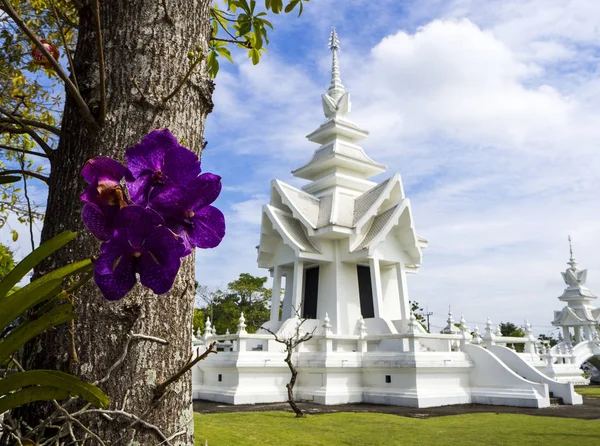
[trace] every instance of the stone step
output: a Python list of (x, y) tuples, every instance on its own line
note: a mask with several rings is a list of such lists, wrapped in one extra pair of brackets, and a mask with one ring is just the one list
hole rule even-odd
[(553, 405), (563, 405), (563, 399), (559, 397), (550, 397), (550, 404)]

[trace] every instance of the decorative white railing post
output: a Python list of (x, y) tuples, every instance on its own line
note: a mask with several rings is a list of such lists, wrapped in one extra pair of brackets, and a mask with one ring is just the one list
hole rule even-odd
[(482, 338), (482, 341), (483, 339), (485, 345), (488, 349), (495, 344), (494, 333), (493, 335), (492, 328), (492, 323), (489, 317), (488, 316), (486, 323), (485, 332)]
[(533, 337), (533, 333), (531, 325), (528, 320), (525, 320), (525, 330), (527, 341), (525, 348), (526, 352), (531, 354), (532, 358), (536, 355), (536, 351), (535, 344), (536, 340), (534, 336)]
[(548, 344), (546, 347), (546, 353), (545, 358), (548, 366), (551, 367), (553, 363), (553, 358), (550, 346)]
[(478, 325), (476, 324), (474, 327), (473, 337), (472, 344), (479, 345), (483, 344), (482, 343), (482, 340)]
[(464, 348), (467, 343), (472, 339), (472, 337), (469, 331), (465, 318), (461, 314), (460, 323), (460, 327), (462, 335), (462, 337), (460, 341), (460, 345), (461, 351), (464, 351)]
[(205, 344), (208, 344), (209, 339), (212, 337), (212, 325), (210, 320), (211, 319), (207, 317), (205, 324), (205, 332), (203, 338)]
[(572, 345), (570, 343), (568, 344), (567, 345), (567, 351), (568, 357), (567, 359), (570, 364), (574, 364), (576, 360), (576, 356), (573, 349)]
[(363, 317), (361, 316), (359, 320), (359, 334), (358, 347), (358, 351), (362, 353), (366, 353), (368, 349), (368, 346), (366, 338), (367, 334), (366, 325)]
[(501, 343), (502, 334), (500, 326), (500, 324), (498, 324), (496, 328), (496, 330), (494, 334), (495, 336), (495, 341), (496, 345), (501, 345), (506, 346), (505, 344)]
[(411, 311), (408, 324), (408, 342), (409, 352), (414, 352), (418, 351), (419, 347), (419, 343), (415, 331), (415, 327), (417, 323), (416, 318), (413, 312)]
[(237, 335), (238, 333), (238, 343), (237, 348), (238, 352), (245, 352), (246, 350), (246, 342), (245, 335), (247, 335), (246, 328), (245, 320), (243, 312), (242, 312), (239, 319), (238, 330)]
[(324, 319), (322, 327), (323, 331), (324, 340), (321, 345), (321, 349), (325, 352), (329, 352), (333, 351), (333, 340), (329, 337), (332, 333), (330, 319), (327, 312)]

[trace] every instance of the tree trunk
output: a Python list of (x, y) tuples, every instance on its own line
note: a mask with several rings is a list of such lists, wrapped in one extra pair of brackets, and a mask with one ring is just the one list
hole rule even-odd
[[(42, 236), (42, 242), (65, 230), (79, 231), (79, 237), (50, 259), (37, 274), (41, 274), (72, 261), (97, 254), (99, 245), (85, 230), (80, 215), (82, 206), (79, 197), (85, 186), (79, 173), (87, 159), (102, 155), (124, 160), (125, 149), (134, 144), (153, 129), (168, 127), (184, 146), (201, 153), (205, 119), (212, 108), (212, 82), (207, 78), (204, 62), (176, 96), (162, 107), (150, 107), (134, 86), (136, 81), (147, 100), (157, 103), (174, 90), (189, 68), (187, 53), (200, 45), (206, 49), (210, 34), (209, 17), (210, 0), (101, 0), (100, 4), (106, 73), (107, 107), (106, 122), (97, 130), (90, 129), (83, 120), (73, 100), (67, 98), (62, 124), (62, 133), (58, 150), (52, 159), (48, 201)], [(124, 342), (130, 332), (162, 337), (170, 343), (166, 346), (146, 341), (133, 341), (126, 360), (101, 387), (109, 396), (112, 409), (121, 409), (126, 398), (125, 410), (140, 416), (150, 406), (155, 386), (177, 371), (190, 356), (194, 289), (194, 255), (185, 259), (171, 292), (158, 296), (138, 285), (122, 301), (107, 302), (93, 283), (89, 283), (77, 294), (74, 342), (78, 359), (73, 371), (88, 381), (94, 381), (102, 377), (123, 351)], [(146, 417), (147, 421), (161, 428), (167, 437), (185, 431), (170, 442), (175, 445), (193, 445), (193, 419), (190, 372), (172, 387), (172, 392)], [(97, 44), (92, 10), (90, 1), (81, 11), (80, 27), (75, 58), (75, 70), (83, 98), (96, 110), (100, 98)], [(71, 339), (68, 324), (42, 335), (29, 345), (26, 352), (27, 368), (69, 369)], [(126, 440), (116, 441), (126, 433), (125, 427), (132, 421), (116, 418), (113, 423), (99, 417), (90, 421), (90, 426), (101, 438), (114, 444), (128, 444), (135, 430), (128, 431)], [(132, 444), (153, 445), (161, 442), (154, 433), (138, 424)], [(28, 418), (44, 417), (44, 406), (38, 405), (28, 408)]]
[(303, 417), (306, 415), (304, 413), (297, 405), (294, 398), (293, 389), (297, 378), (298, 372), (292, 361), (292, 356), (294, 347), (288, 344), (287, 349), (287, 355), (284, 361), (286, 362), (291, 372), (291, 377), (289, 382), (286, 386), (288, 394), (288, 402), (290, 406), (296, 415), (296, 417)]

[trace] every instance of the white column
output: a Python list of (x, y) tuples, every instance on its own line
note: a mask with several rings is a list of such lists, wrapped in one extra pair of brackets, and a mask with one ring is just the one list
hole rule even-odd
[(275, 329), (275, 325), (279, 320), (280, 295), (281, 293), (281, 267), (277, 265), (274, 268), (274, 273), (272, 291), (271, 310), (270, 321), (272, 325), (271, 329)]
[(581, 341), (581, 326), (576, 326), (574, 327), (575, 335), (575, 344), (579, 344)]
[(377, 319), (378, 318), (382, 317), (383, 305), (383, 296), (381, 280), (381, 274), (379, 262), (379, 259), (373, 258), (369, 260), (371, 276), (372, 291), (373, 295), (374, 315)]
[(563, 341), (569, 343), (570, 341), (570, 333), (569, 328), (568, 326), (564, 326), (562, 327), (563, 335)]
[(303, 266), (303, 261), (296, 259), (294, 262), (293, 280), (291, 313), (288, 317), (293, 317), (296, 315), (296, 311), (301, 316), (301, 309), (303, 286), (304, 270)]
[(395, 265), (398, 284), (399, 292), (401, 319), (405, 320), (410, 317), (410, 308), (406, 276), (406, 271), (404, 263), (399, 263)]

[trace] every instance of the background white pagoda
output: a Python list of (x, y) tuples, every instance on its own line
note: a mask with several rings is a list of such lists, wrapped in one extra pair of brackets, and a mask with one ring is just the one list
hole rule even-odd
[(282, 321), (297, 315), (311, 319), (324, 319), (325, 315), (329, 316), (334, 334), (353, 334), (357, 329), (357, 320), (364, 317), (371, 333), (393, 331), (383, 319), (406, 329), (410, 311), (407, 291), (406, 274), (416, 272), (422, 260), (422, 250), (428, 243), (415, 233), (409, 198), (405, 197), (400, 176), (396, 174), (378, 184), (368, 179), (386, 171), (386, 167), (369, 158), (357, 143), (368, 136), (368, 132), (357, 127), (349, 118), (351, 106), (350, 93), (346, 92), (341, 80), (338, 63), (339, 42), (334, 29), (330, 37), (329, 47), (332, 52), (331, 83), (327, 93), (322, 95), (322, 105), (326, 120), (306, 138), (320, 145), (314, 152), (310, 161), (292, 172), (294, 176), (311, 181), (299, 190), (279, 180), (273, 180), (271, 185), (270, 204), (264, 205), (258, 259), (259, 267), (268, 268), (273, 276), (273, 296), (270, 329), (279, 329), (279, 303), (282, 276), (286, 278)]
[(567, 286), (562, 294), (558, 299), (568, 304), (560, 311), (555, 311), (554, 318), (552, 325), (561, 327), (563, 331), (562, 336), (565, 342), (571, 343), (571, 328), (573, 333), (573, 340), (575, 345), (584, 340), (594, 340), (597, 336), (596, 326), (600, 319), (600, 308), (594, 308), (590, 303), (597, 298), (585, 285), (587, 277), (587, 270), (578, 270), (571, 246), (571, 239), (569, 236), (570, 252), (570, 258), (567, 264), (571, 266), (561, 273), (564, 281)]

